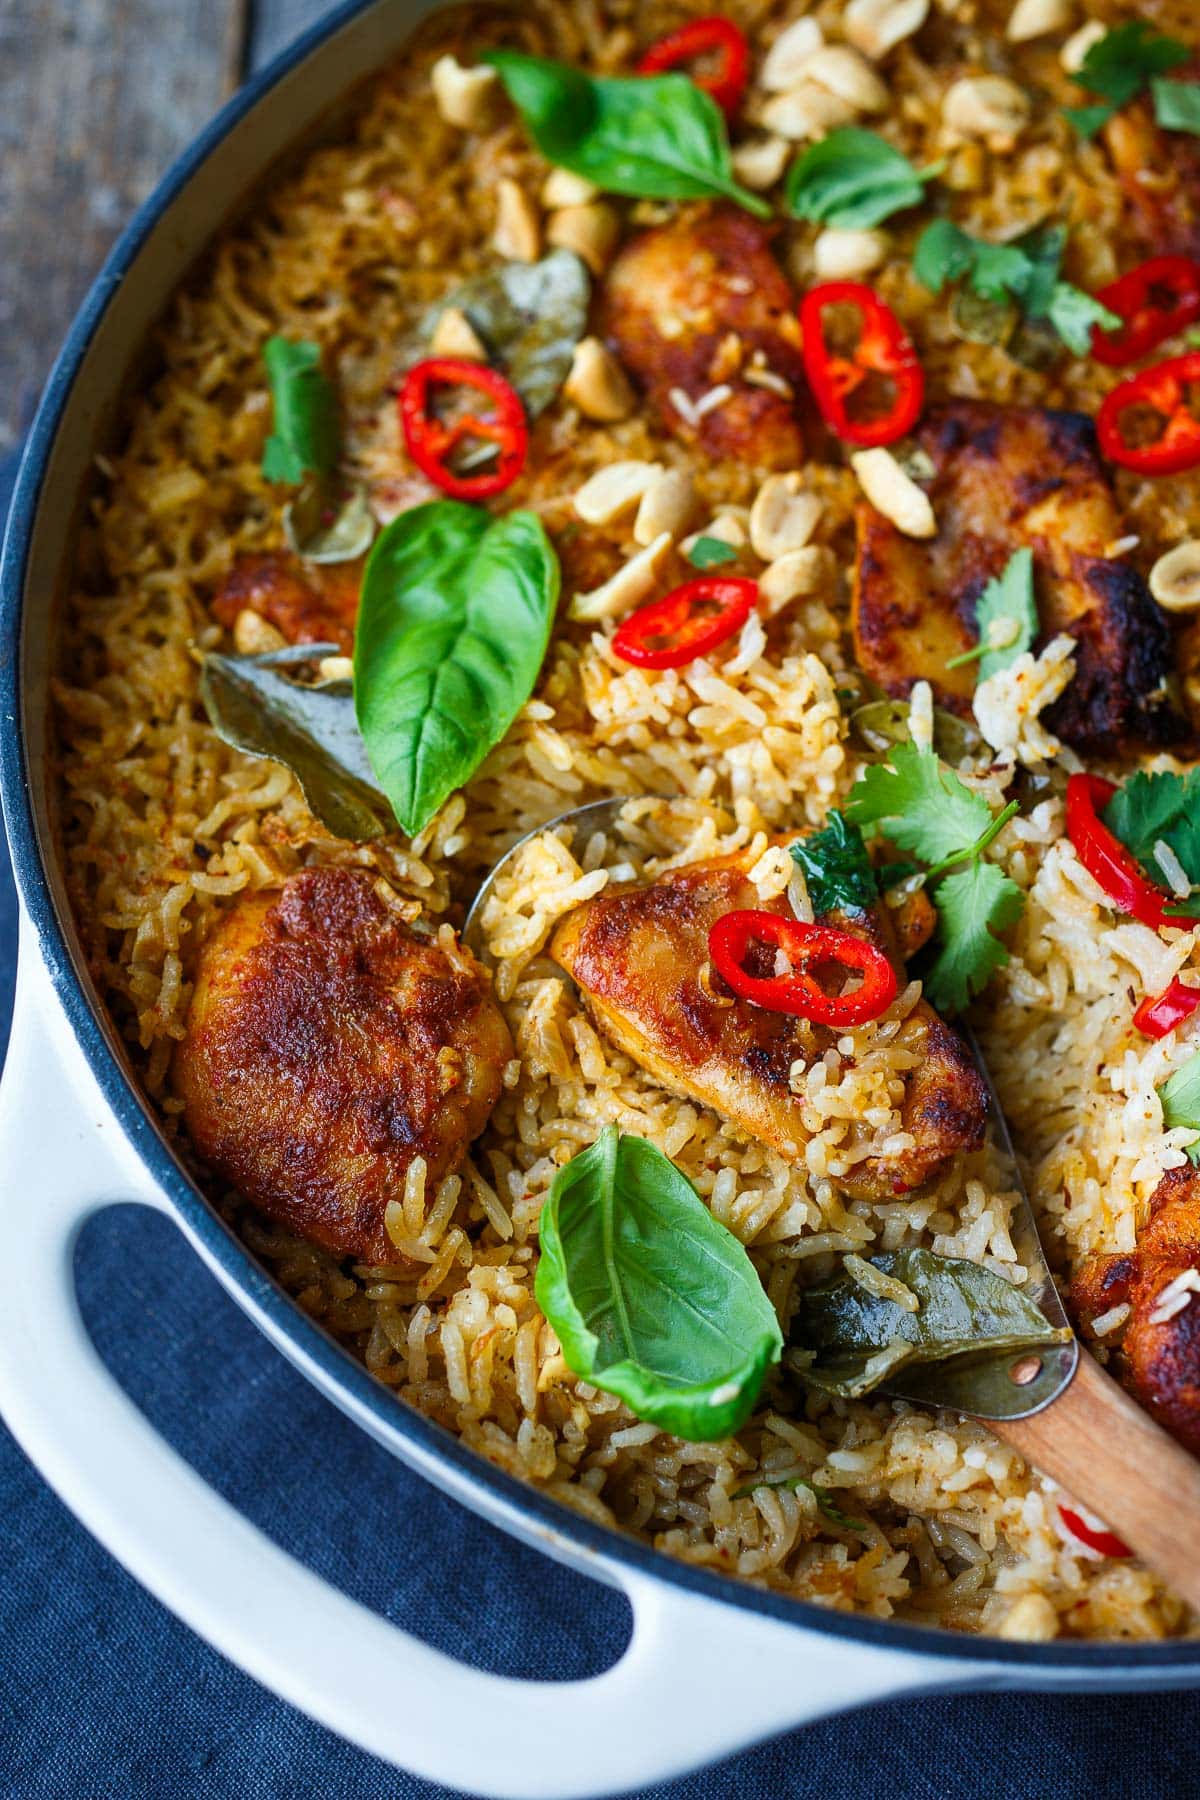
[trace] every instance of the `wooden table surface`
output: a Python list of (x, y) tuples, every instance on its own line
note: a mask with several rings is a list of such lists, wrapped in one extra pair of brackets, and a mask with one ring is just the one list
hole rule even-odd
[(168, 165), (242, 79), (329, 8), (331, 0), (0, 0), (0, 459), (16, 447), (29, 423), (42, 385), (69, 323), (113, 239)]

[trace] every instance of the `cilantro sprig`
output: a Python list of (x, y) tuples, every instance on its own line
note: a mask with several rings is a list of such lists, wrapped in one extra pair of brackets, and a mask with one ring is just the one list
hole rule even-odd
[(847, 802), (846, 816), (859, 827), (873, 827), (926, 864), (925, 878), (939, 915), (934, 959), (925, 976), (925, 988), (932, 1005), (948, 1013), (962, 1010), (1010, 956), (995, 934), (1013, 925), (1024, 907), (1024, 893), (997, 865), (984, 861), (984, 852), (1018, 809), (1014, 801), (994, 816), (986, 797), (968, 788), (933, 752), (910, 742), (893, 747), (886, 762), (873, 765), (861, 774)]
[(1034, 592), (1032, 550), (1023, 548), (1013, 554), (1001, 575), (988, 581), (979, 598), (976, 612), (979, 640), (975, 647), (950, 660), (946, 667), (951, 669), (978, 660), (980, 682), (1011, 666), (1016, 659), (1030, 649), (1037, 634), (1039, 623)]
[(738, 552), (736, 548), (723, 539), (709, 535), (700, 535), (692, 545), (687, 554), (687, 560), (693, 567), (704, 570), (726, 565), (738, 560)]
[(996, 244), (973, 236), (947, 218), (939, 218), (925, 228), (914, 247), (913, 270), (915, 278), (934, 293), (940, 293), (946, 285), (963, 279), (974, 294), (998, 307), (1014, 306), (1027, 321), (1044, 320), (1075, 355), (1085, 355), (1090, 350), (1093, 325), (1115, 330), (1123, 321), (1094, 297), (1062, 278), (1061, 267), (1067, 232), (1060, 226), (1041, 227), (1010, 243)]
[[(1200, 1130), (1200, 1052), (1197, 1052), (1157, 1090), (1162, 1104), (1164, 1126), (1168, 1129), (1187, 1127)], [(1200, 1167), (1200, 1139), (1186, 1150), (1190, 1160)]]
[(1172, 910), (1182, 918), (1200, 917), (1200, 851), (1200, 768), (1183, 775), (1167, 772), (1147, 773), (1139, 771), (1130, 776), (1117, 791), (1102, 813), (1103, 822), (1126, 847), (1153, 881), (1161, 884), (1168, 879), (1159, 854), (1164, 844), (1178, 861), (1193, 887), (1193, 894)]
[(1162, 80), (1163, 75), (1189, 61), (1192, 53), (1180, 40), (1156, 33), (1140, 18), (1113, 28), (1091, 46), (1073, 78), (1085, 90), (1100, 97), (1096, 104), (1064, 110), (1079, 136), (1091, 138), (1124, 106), (1149, 88), (1157, 122), (1166, 129), (1200, 132), (1200, 85)]

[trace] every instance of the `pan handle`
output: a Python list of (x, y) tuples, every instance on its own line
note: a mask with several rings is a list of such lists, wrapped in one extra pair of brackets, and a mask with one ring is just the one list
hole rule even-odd
[(648, 1786), (794, 1725), (870, 1700), (946, 1685), (986, 1685), (989, 1676), (979, 1663), (899, 1653), (742, 1612), (613, 1563), (595, 1571), (623, 1587), (633, 1607), (633, 1633), (622, 1659), (597, 1678), (564, 1683), (507, 1679), (467, 1667), (408, 1635), (314, 1575), (241, 1517), (160, 1438), (103, 1365), (85, 1329), (75, 1291), (72, 1253), (83, 1220), (109, 1204), (131, 1201), (167, 1208), (108, 1108), (58, 1007), (28, 928), (24, 924), (16, 1015), (0, 1100), (0, 1205), (6, 1259), (5, 1303), (0, 1312), (0, 1410), (30, 1458), (80, 1520), (135, 1577), (201, 1636), (269, 1689), (364, 1749), (420, 1776), (499, 1800), (571, 1800)]

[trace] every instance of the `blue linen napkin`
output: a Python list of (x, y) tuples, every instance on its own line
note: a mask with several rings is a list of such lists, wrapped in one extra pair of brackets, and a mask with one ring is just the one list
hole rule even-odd
[[(621, 1652), (628, 1624), (624, 1601), (484, 1525), (368, 1440), (272, 1351), (162, 1217), (129, 1206), (106, 1213), (85, 1231), (77, 1262), (84, 1315), (106, 1361), (149, 1418), (228, 1500), (327, 1579), (440, 1649), (504, 1674), (570, 1679), (601, 1670)], [(390, 1769), (314, 1724), (230, 1666), (149, 1596), (75, 1523), (0, 1426), (0, 1800), (289, 1800), (316, 1795), (345, 1800), (427, 1800), (448, 1791)], [(1195, 1793), (1200, 1694), (1135, 1697), (1021, 1696), (938, 1697), (879, 1707), (825, 1722), (648, 1793), (643, 1800), (831, 1800), (1138, 1800)], [(0, 1047), (7, 1035), (15, 945), (15, 908), (7, 862), (0, 840)], [(8, 489), (0, 469), (0, 514)]]

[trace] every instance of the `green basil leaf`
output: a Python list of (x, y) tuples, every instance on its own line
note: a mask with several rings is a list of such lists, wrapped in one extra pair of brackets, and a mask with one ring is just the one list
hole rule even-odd
[(857, 1398), (879, 1386), (910, 1365), (943, 1362), (961, 1356), (992, 1357), (1069, 1339), (1069, 1331), (1052, 1328), (1032, 1298), (979, 1264), (938, 1255), (924, 1248), (912, 1248), (870, 1257), (871, 1265), (910, 1288), (920, 1303), (915, 1313), (886, 1298), (878, 1298), (845, 1274), (804, 1292), (789, 1332), (789, 1344), (805, 1354), (801, 1379), (808, 1385), (842, 1398)]
[(1165, 129), (1185, 132), (1200, 136), (1200, 83), (1156, 79), (1151, 83), (1156, 122)]
[[(1187, 1127), (1200, 1130), (1200, 1052), (1197, 1052), (1158, 1089), (1163, 1111), (1164, 1126), (1168, 1129)], [(1200, 1139), (1187, 1150), (1190, 1161), (1200, 1166)]]
[(725, 120), (714, 99), (683, 74), (625, 78), (592, 77), (567, 65), (501, 48), (485, 54), (481, 60), (495, 67), (540, 152), (551, 163), (568, 169), (607, 191), (638, 198), (676, 200), (726, 197), (760, 218), (770, 218), (770, 206), (734, 180)]
[(321, 367), (321, 352), (318, 344), (272, 336), (262, 348), (273, 404), (273, 431), (264, 448), (262, 470), (267, 480), (295, 484), (307, 474), (328, 475), (335, 469), (339, 457), (340, 433), (336, 396)]
[(536, 417), (552, 404), (569, 372), (577, 343), (586, 335), (591, 282), (585, 265), (572, 251), (559, 248), (536, 263), (508, 262), (454, 288), (426, 317), (424, 335), (431, 336), (442, 313), (452, 307), (464, 313), (502, 372), (521, 398), (530, 417)]
[(531, 693), (543, 661), (559, 593), (559, 563), (538, 516), (526, 510), (495, 518), (482, 508), (443, 499), (404, 512), (379, 535), (366, 566), (355, 642), (355, 695), (358, 719), (372, 768), (406, 834), (416, 836), (452, 792), (469, 779), (492, 748), (502, 739)]
[(687, 553), (687, 560), (695, 568), (705, 570), (726, 565), (738, 560), (738, 552), (736, 548), (722, 539), (710, 536), (700, 536)]
[(534, 1286), (538, 1303), (558, 1335), (566, 1362), (580, 1378), (620, 1397), (641, 1418), (692, 1442), (720, 1441), (739, 1429), (752, 1412), (768, 1367), (779, 1359), (783, 1340), (774, 1311), (744, 1248), (713, 1216), (682, 1173), (651, 1143), (608, 1126), (592, 1146), (577, 1155), (557, 1174), (540, 1219), (540, 1259)]
[(388, 801), (376, 783), (356, 721), (351, 682), (337, 681), (314, 687), (301, 685), (277, 672), (280, 667), (308, 662), (337, 646), (302, 645), (250, 658), (211, 653), (204, 658), (199, 691), (211, 724), (225, 742), (246, 753), (284, 763), (298, 778), (311, 811), (337, 836), (357, 843), (372, 839), (395, 827)]
[(1192, 52), (1179, 40), (1155, 33), (1145, 20), (1135, 19), (1111, 29), (1089, 48), (1081, 66), (1072, 76), (1078, 85), (1119, 107), (1134, 98), (1152, 79), (1188, 61)]
[(352, 560), (367, 553), (378, 525), (365, 488), (356, 484), (346, 491), (332, 478), (308, 477), (283, 512), (284, 533), (289, 546), (302, 558), (318, 564), (333, 564)]
[(790, 167), (785, 186), (785, 199), (794, 216), (840, 228), (871, 228), (901, 210), (921, 203), (925, 185), (934, 171), (919, 172), (905, 156), (877, 132), (860, 127), (843, 127), (810, 146)]
[(821, 830), (795, 840), (790, 847), (790, 856), (802, 871), (814, 915), (819, 916), (833, 911), (866, 912), (874, 908), (878, 898), (877, 882), (861, 831), (836, 809), (831, 809)]

